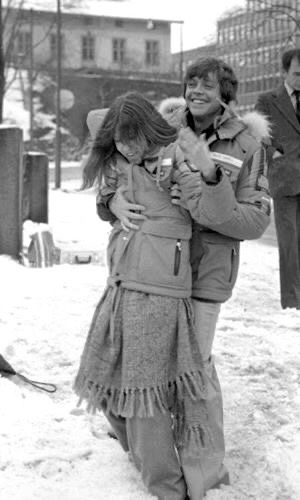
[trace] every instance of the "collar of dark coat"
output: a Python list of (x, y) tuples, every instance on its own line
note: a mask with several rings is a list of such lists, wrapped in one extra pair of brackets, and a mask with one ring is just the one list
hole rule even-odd
[(278, 88), (271, 92), (271, 97), (272, 95), (274, 105), (277, 107), (285, 118), (296, 130), (299, 134), (300, 129), (300, 125), (295, 114), (292, 102), (290, 97), (284, 85), (282, 83)]
[(281, 98), (285, 97), (284, 98), (288, 97), (290, 100), (290, 97), (284, 85), (282, 84), (275, 90), (274, 95), (277, 97)]
[(287, 106), (288, 107), (288, 111), (289, 113), (292, 107), (293, 107), (291, 99), (284, 85), (283, 84), (278, 87), (277, 88), (270, 91), (264, 93), (263, 96), (265, 95), (270, 97), (275, 100), (278, 106), (279, 105)]

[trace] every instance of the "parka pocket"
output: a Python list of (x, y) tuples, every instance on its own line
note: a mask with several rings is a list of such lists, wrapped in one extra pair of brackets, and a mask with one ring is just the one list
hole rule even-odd
[(215, 234), (199, 233), (197, 247), (194, 246), (194, 240), (191, 251), (191, 258), (193, 277), (193, 288), (203, 290), (209, 292), (213, 292), (212, 298), (218, 297), (224, 293), (224, 297), (228, 295), (233, 288), (237, 278), (239, 263), (239, 242), (234, 240), (228, 239)]
[(189, 225), (177, 224), (172, 221), (168, 223), (151, 222), (143, 224), (142, 231), (143, 235), (141, 245), (138, 267), (139, 276), (146, 282), (166, 286), (171, 286), (183, 284), (186, 280), (190, 281), (190, 259), (189, 242), (191, 235), (191, 230)]

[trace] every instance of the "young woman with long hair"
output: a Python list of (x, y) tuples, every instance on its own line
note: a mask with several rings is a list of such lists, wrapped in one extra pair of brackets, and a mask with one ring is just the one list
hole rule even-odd
[(166, 122), (152, 104), (139, 93), (131, 92), (117, 98), (107, 112), (94, 140), (89, 158), (84, 169), (83, 186), (90, 187), (97, 181), (100, 193), (115, 193), (118, 188), (126, 189), (126, 197), (134, 203), (145, 205), (144, 219), (139, 221), (139, 231), (125, 231), (119, 220), (115, 221), (109, 240), (107, 251), (109, 274), (107, 286), (96, 309), (85, 344), (75, 384), (76, 393), (88, 402), (88, 408), (103, 410), (124, 449), (130, 452), (133, 460), (150, 492), (161, 500), (183, 500), (187, 498), (187, 489), (177, 452), (193, 456), (204, 452), (209, 433), (206, 423), (205, 400), (205, 384), (202, 361), (194, 331), (191, 298), (191, 273), (189, 247), (191, 235), (191, 218), (187, 209), (172, 204), (170, 190), (173, 183), (178, 183), (185, 194), (187, 204), (201, 193), (200, 173), (190, 169), (176, 143), (177, 131)]

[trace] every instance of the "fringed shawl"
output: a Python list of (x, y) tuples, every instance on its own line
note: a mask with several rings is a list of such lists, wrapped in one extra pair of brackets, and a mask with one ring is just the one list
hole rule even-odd
[[(86, 341), (74, 387), (81, 400), (86, 400), (89, 412), (99, 410), (103, 405), (115, 414), (125, 417), (138, 416), (144, 418), (153, 416), (155, 411), (168, 412), (173, 413), (175, 438), (178, 446), (187, 450), (194, 455), (201, 455), (206, 445), (211, 439), (207, 418), (205, 402), (205, 384), (202, 361), (194, 331), (192, 306), (190, 299), (180, 299), (127, 290), (120, 287), (108, 287), (96, 309)], [(111, 326), (113, 318), (113, 333)]]

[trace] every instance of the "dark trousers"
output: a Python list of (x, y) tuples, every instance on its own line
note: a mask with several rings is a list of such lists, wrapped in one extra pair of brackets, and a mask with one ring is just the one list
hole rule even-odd
[(280, 275), (280, 281), (281, 301), (282, 309), (287, 307), (300, 309), (300, 193), (299, 195), (274, 198), (274, 211), (279, 253)]

